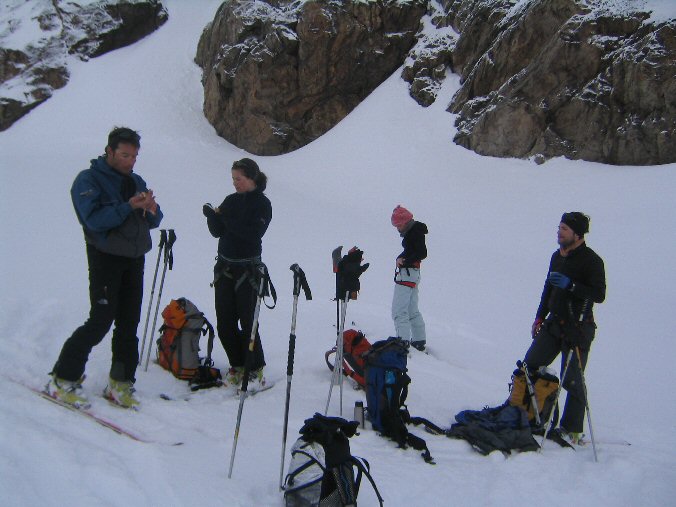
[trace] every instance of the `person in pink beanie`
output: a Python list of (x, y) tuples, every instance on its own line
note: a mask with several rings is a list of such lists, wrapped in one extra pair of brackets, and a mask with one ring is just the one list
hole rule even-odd
[(396, 259), (395, 277), (394, 278), (395, 286), (392, 305), (392, 315), (397, 336), (405, 340), (409, 340), (414, 348), (424, 352), (426, 344), (425, 322), (418, 308), (418, 288), (420, 281), (420, 273), (421, 261), (427, 257), (427, 252), (425, 236), (428, 232), (426, 224), (414, 220), (411, 212), (399, 204), (393, 211), (391, 218), (392, 225), (396, 227), (402, 238), (403, 251)]

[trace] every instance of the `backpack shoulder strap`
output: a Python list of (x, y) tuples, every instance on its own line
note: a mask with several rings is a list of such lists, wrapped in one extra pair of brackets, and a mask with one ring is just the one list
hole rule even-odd
[[(444, 430), (427, 419), (420, 417), (412, 417), (404, 404), (400, 409), (400, 414), (402, 419), (405, 424), (412, 424), (416, 426), (422, 424), (431, 434), (441, 435), (445, 434)], [(406, 443), (415, 449), (423, 451), (422, 456), (425, 461), (430, 464), (436, 464), (426, 444), (425, 440), (412, 434), (407, 431), (406, 439)]]
[(436, 464), (426, 444), (425, 440), (412, 434), (409, 432), (407, 432), (406, 439), (406, 443), (412, 447), (416, 450), (423, 451), (421, 455), (426, 463), (434, 465)]
[(384, 501), (369, 471), (370, 467), (369, 463), (365, 459), (352, 456), (350, 461), (358, 470), (357, 476), (355, 480), (356, 489), (358, 492), (361, 481), (362, 474), (368, 479), (379, 501), (381, 507), (384, 505)]
[(207, 349), (207, 355), (205, 361), (205, 366), (212, 367), (213, 363), (211, 356), (213, 349), (213, 345), (215, 334), (214, 329), (212, 325), (207, 318), (203, 316), (204, 326), (202, 330), (202, 334), (204, 335), (208, 334)]

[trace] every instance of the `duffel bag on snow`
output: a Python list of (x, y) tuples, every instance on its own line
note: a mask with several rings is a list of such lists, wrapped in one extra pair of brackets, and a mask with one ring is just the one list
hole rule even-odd
[(382, 507), (383, 500), (369, 472), (369, 465), (367, 461), (350, 455), (349, 438), (355, 435), (358, 423), (354, 421), (350, 422), (338, 417), (327, 417), (317, 413), (312, 418), (306, 419), (300, 431), (301, 436), (291, 448), (291, 460), (284, 487), (285, 507), (340, 507), (357, 505), (357, 498), (362, 477), (366, 477), (372, 485)]
[[(162, 315), (164, 321), (160, 329), (161, 336), (157, 341), (157, 358), (160, 365), (174, 374), (177, 378), (190, 381), (196, 387), (208, 387), (219, 384), (221, 377), (219, 369), (213, 368), (211, 353), (213, 348), (214, 332), (213, 327), (206, 318), (191, 301), (185, 298), (172, 299), (164, 309)], [(200, 337), (208, 334), (207, 356), (202, 361), (199, 356), (200, 349), (199, 345)]]

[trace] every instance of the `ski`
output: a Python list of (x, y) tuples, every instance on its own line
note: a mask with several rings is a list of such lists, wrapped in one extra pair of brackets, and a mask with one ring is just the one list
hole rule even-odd
[[(113, 422), (92, 412), (91, 409), (79, 409), (53, 397), (48, 393), (43, 390), (14, 379), (9, 379), (13, 382), (26, 388), (40, 397), (66, 409), (74, 413), (76, 413), (118, 434), (126, 437), (132, 440), (143, 443), (160, 443), (153, 440), (148, 439), (120, 426)], [(169, 444), (175, 446), (182, 445), (183, 441)]]
[[(160, 393), (159, 397), (166, 401), (190, 401), (197, 393), (193, 391), (184, 395), (173, 395), (166, 393)], [(265, 386), (261, 388), (254, 390), (247, 390), (247, 397), (253, 397), (262, 392), (269, 390), (275, 386), (275, 382), (268, 380)], [(223, 384), (222, 388), (223, 386), (227, 390), (231, 391), (233, 397), (239, 397), (241, 393), (239, 389), (233, 389), (230, 387)]]
[[(625, 446), (632, 446), (631, 442), (623, 439), (609, 439), (607, 440), (602, 440), (596, 442), (600, 445)], [(583, 438), (587, 435), (583, 435), (581, 440), (574, 447), (580, 448), (591, 447), (591, 441)]]

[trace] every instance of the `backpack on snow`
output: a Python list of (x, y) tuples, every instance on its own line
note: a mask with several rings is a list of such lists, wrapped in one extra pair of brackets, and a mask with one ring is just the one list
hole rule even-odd
[(354, 421), (350, 422), (338, 417), (327, 417), (317, 413), (313, 417), (305, 420), (300, 432), (302, 436), (295, 442), (291, 449), (291, 460), (284, 484), (285, 507), (337, 507), (357, 505), (357, 497), (363, 475), (369, 480), (381, 505), (383, 500), (369, 472), (369, 465), (366, 460), (352, 456), (350, 451), (349, 438), (356, 434), (358, 423)]
[[(343, 332), (343, 374), (353, 379), (362, 389), (366, 389), (365, 374), (365, 361), (363, 356), (371, 347), (371, 345), (362, 332), (350, 329)], [(329, 359), (331, 355), (335, 354), (337, 350), (335, 346), (325, 353), (325, 358), (327, 365), (332, 372), (336, 364), (332, 364)]]
[(409, 342), (397, 338), (391, 337), (386, 340), (375, 342), (364, 356), (366, 364), (366, 384), (367, 416), (372, 425), (373, 429), (395, 441), (401, 448), (405, 448), (409, 445), (417, 450), (423, 451), (422, 456), (427, 463), (435, 464), (424, 440), (410, 433), (406, 427), (407, 422), (415, 425), (423, 423), (433, 433), (442, 434), (443, 430), (426, 419), (419, 417), (411, 417), (405, 404), (408, 393), (408, 386), (411, 380), (407, 372), (407, 361)]
[[(544, 368), (541, 368), (536, 371), (531, 373), (531, 381), (537, 402), (537, 408), (542, 427), (557, 405), (556, 395), (559, 385), (559, 380), (554, 374), (550, 373)], [(525, 372), (523, 368), (519, 368), (513, 371), (510, 386), (510, 395), (508, 399), (509, 405), (518, 407), (524, 410), (528, 415), (528, 419), (531, 426), (537, 426), (534, 409), (527, 385)]]
[[(219, 370), (213, 367), (211, 356), (214, 338), (214, 328), (192, 302), (185, 298), (180, 298), (172, 301), (163, 309), (162, 315), (164, 322), (160, 329), (161, 336), (157, 341), (157, 356), (159, 365), (168, 370), (177, 378), (190, 381), (193, 390), (220, 385), (221, 374)], [(201, 362), (199, 355), (199, 343), (200, 337), (208, 334), (207, 357)]]

